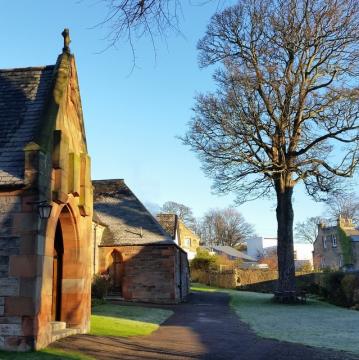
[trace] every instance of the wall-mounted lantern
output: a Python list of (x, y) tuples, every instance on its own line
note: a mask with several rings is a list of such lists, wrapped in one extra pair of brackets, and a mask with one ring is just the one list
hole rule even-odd
[(37, 210), (38, 214), (41, 219), (48, 219), (50, 216), (52, 208), (52, 205), (50, 204), (46, 201), (39, 201), (35, 202), (30, 202), (27, 204), (32, 204), (37, 206)]
[(50, 216), (52, 208), (52, 205), (50, 204), (46, 201), (42, 202), (41, 201), (38, 205), (38, 213), (41, 219), (48, 219)]

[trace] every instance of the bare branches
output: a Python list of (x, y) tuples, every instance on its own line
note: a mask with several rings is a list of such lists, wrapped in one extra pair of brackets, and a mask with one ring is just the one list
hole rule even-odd
[(353, 220), (353, 222), (357, 224), (359, 220), (359, 200), (357, 196), (354, 192), (349, 192), (341, 191), (331, 195), (326, 202), (330, 218), (333, 222), (338, 220), (340, 216), (341, 217)]
[(309, 193), (314, 196), (321, 192), (330, 191), (335, 185), (335, 177), (351, 177), (359, 162), (359, 109), (358, 71), (359, 61), (359, 4), (353, 0), (338, 1), (334, 0), (243, 0), (237, 5), (214, 15), (205, 35), (198, 45), (200, 52), (200, 65), (205, 66), (220, 63), (222, 69), (217, 71), (214, 78), (219, 87), (216, 93), (199, 96), (194, 110), (195, 114), (184, 142), (200, 155), (205, 172), (215, 180), (214, 186), (219, 191), (237, 190), (240, 200), (265, 194), (279, 180), (284, 188), (292, 188), (298, 181), (303, 181)]
[(318, 225), (321, 224), (325, 223), (324, 219), (320, 217), (316, 216), (317, 217), (310, 217), (306, 219), (306, 220), (302, 222), (298, 222), (295, 227), (296, 236), (296, 240), (299, 242), (306, 242), (304, 243), (314, 244), (318, 234)]
[(168, 32), (173, 31), (180, 34), (179, 26), (182, 9), (180, 0), (101, 0), (107, 8), (107, 13), (105, 17), (97, 26), (107, 26), (109, 29), (107, 36), (108, 44), (107, 48), (114, 46), (122, 40), (130, 44), (135, 62), (135, 40), (142, 38), (147, 37), (151, 40), (154, 51), (156, 54), (156, 47), (155, 38), (160, 38), (165, 39)]
[(246, 222), (244, 217), (234, 208), (227, 208), (223, 209), (212, 209), (206, 212), (202, 219), (198, 222), (199, 232), (201, 235), (201, 239), (207, 246), (221, 245), (225, 245), (233, 247), (239, 245), (249, 238), (254, 236), (254, 230), (252, 225)]

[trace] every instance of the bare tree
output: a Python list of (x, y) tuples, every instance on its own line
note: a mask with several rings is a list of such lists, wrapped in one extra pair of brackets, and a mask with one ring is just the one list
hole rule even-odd
[(170, 213), (175, 214), (188, 226), (192, 228), (194, 226), (195, 220), (194, 216), (193, 215), (192, 209), (185, 205), (172, 201), (168, 201), (163, 204), (163, 205), (161, 209), (161, 212), (166, 213)]
[(336, 179), (340, 177), (351, 177), (358, 164), (359, 94), (358, 86), (359, 3), (353, 0), (243, 0), (239, 4), (214, 15), (203, 38), (198, 44), (201, 65), (221, 64), (213, 77), (218, 86), (217, 92), (198, 96), (194, 110), (195, 114), (184, 140), (200, 157), (205, 173), (214, 179), (214, 188), (220, 192), (235, 191), (238, 195), (238, 201), (242, 202), (270, 194), (274, 190), (277, 201), (278, 245), (279, 291), (295, 292), (295, 272), (293, 254), (293, 226), (294, 214), (292, 206), (293, 188), (302, 181), (308, 193), (317, 199), (338, 185)]
[(110, 29), (107, 38), (111, 47), (122, 39), (130, 43), (133, 49), (133, 42), (134, 38), (146, 37), (150, 37), (154, 44), (154, 37), (159, 36), (164, 36), (170, 28), (179, 32), (179, 13), (181, 13), (181, 1), (177, 0), (102, 0), (107, 9), (107, 14), (105, 18), (99, 25), (107, 25)]
[(354, 223), (358, 224), (359, 220), (359, 200), (357, 196), (354, 192), (338, 192), (334, 194), (331, 194), (328, 198), (326, 202), (330, 218), (333, 222), (339, 220), (337, 219), (341, 216), (348, 219), (352, 219)]
[(253, 236), (254, 234), (253, 226), (245, 221), (244, 217), (234, 208), (228, 208), (224, 209), (213, 209), (208, 211), (204, 216), (201, 222), (200, 228), (201, 238), (208, 246), (218, 245), (227, 245), (233, 247), (243, 243), (248, 238)]
[(318, 225), (327, 222), (321, 217), (316, 216), (318, 217), (310, 217), (306, 219), (306, 220), (302, 222), (298, 222), (295, 227), (296, 239), (300, 242), (305, 242), (310, 244), (314, 243), (317, 237), (318, 233)]

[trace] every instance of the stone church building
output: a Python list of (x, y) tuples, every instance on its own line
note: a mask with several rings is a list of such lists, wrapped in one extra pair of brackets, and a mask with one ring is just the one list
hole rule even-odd
[(189, 290), (189, 271), (187, 253), (177, 245), (171, 237), (161, 226), (129, 188), (121, 178), (113, 180), (93, 180), (94, 190), (94, 273), (105, 275), (110, 277), (113, 295), (129, 300), (159, 303), (176, 303), (185, 299)]
[(39, 349), (58, 338), (69, 334), (88, 331), (90, 318), (91, 252), (92, 201), (92, 186), (90, 176), (90, 160), (87, 149), (75, 60), (69, 49), (70, 40), (67, 29), (63, 32), (64, 47), (55, 64), (48, 66), (0, 70), (0, 305), (0, 348), (11, 350)]

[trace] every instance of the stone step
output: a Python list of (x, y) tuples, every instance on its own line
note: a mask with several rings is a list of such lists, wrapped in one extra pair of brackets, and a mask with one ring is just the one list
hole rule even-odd
[(125, 299), (120, 295), (122, 294), (116, 295), (110, 294), (106, 296), (105, 299), (106, 300), (119, 300), (123, 301)]
[(112, 291), (107, 294), (110, 296), (122, 296), (122, 293), (118, 291)]
[(58, 321), (52, 321), (51, 324), (53, 333), (55, 331), (62, 330), (66, 329), (66, 322)]
[(52, 337), (51, 342), (54, 342), (65, 337), (73, 335), (80, 333), (80, 329), (74, 328), (67, 328), (58, 330), (52, 332)]

